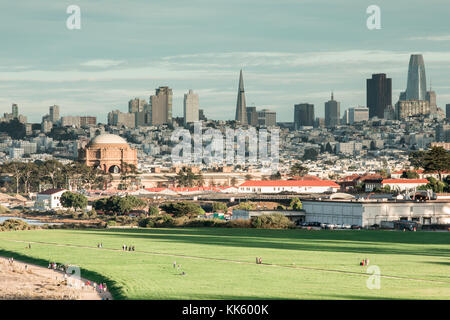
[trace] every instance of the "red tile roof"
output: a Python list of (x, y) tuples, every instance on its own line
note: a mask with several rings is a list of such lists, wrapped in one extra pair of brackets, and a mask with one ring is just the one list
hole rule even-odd
[(340, 186), (333, 181), (325, 180), (262, 180), (258, 181), (247, 181), (238, 186), (241, 187), (296, 187), (294, 186), (303, 187), (328, 187), (339, 188)]
[(430, 182), (426, 179), (384, 179), (383, 181), (382, 179), (382, 184), (403, 184), (407, 183), (416, 184), (422, 183), (426, 184)]

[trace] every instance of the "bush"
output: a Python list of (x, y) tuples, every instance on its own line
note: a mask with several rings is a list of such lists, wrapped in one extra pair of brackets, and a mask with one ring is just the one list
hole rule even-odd
[(256, 204), (252, 202), (248, 201), (244, 202), (241, 202), (238, 206), (237, 208), (240, 210), (246, 210), (246, 211), (250, 210), (254, 210), (256, 208)]
[(278, 213), (274, 213), (276, 214), (272, 214), (262, 215), (257, 217), (253, 217), (251, 220), (251, 224), (254, 228), (275, 229), (283, 229), (292, 228), (296, 225), (294, 223), (290, 221), (287, 217), (282, 214)]
[(228, 223), (228, 227), (235, 228), (250, 228), (252, 227), (251, 220), (239, 219), (235, 219), (237, 220), (230, 220)]
[(159, 207), (157, 206), (150, 206), (148, 212), (149, 215), (158, 215), (159, 213)]
[(89, 217), (92, 219), (96, 219), (98, 217), (97, 213), (93, 208), (92, 210), (88, 212)]
[(201, 215), (205, 214), (205, 212), (198, 204), (184, 201), (185, 202), (173, 202), (165, 204), (164, 204), (160, 207), (166, 212), (170, 214), (173, 214), (174, 217), (187, 216), (194, 216)]

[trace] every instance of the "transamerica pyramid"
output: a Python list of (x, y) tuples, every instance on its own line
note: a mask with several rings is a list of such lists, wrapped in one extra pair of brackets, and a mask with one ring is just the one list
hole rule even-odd
[(248, 124), (247, 119), (247, 114), (245, 98), (244, 84), (243, 81), (242, 68), (240, 71), (240, 75), (238, 92), (236, 109), (236, 113), (235, 120), (242, 124)]

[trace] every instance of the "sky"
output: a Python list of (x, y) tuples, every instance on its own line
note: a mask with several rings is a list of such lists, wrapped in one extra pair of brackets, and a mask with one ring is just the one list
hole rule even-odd
[[(148, 100), (158, 86), (170, 86), (173, 90), (173, 116), (183, 116), (183, 94), (192, 89), (200, 96), (200, 107), (208, 118), (224, 120), (234, 119), (240, 69), (243, 69), (247, 105), (277, 111), (277, 121), (293, 121), (294, 104), (306, 102), (315, 104), (315, 116), (324, 117), (324, 105), (333, 90), (335, 99), (341, 102), (341, 116), (346, 108), (366, 104), (366, 80), (374, 73), (386, 73), (393, 83), (393, 103), (397, 102), (400, 91), (404, 91), (410, 54), (423, 53), (428, 83), (436, 91), (438, 107), (444, 108), (450, 101), (450, 7), (447, 0), (377, 0), (164, 0), (69, 0), (28, 0), (14, 1), (0, 0), (0, 113), (11, 112), (11, 103), (17, 103), (21, 114), (27, 115), (29, 122), (40, 122), (52, 104), (60, 105), (61, 115), (96, 115), (99, 122), (105, 122), (109, 111), (116, 109), (127, 112), (129, 100), (136, 97)], [(366, 8), (371, 5), (379, 5), (381, 12), (381, 30), (368, 30)], [(77, 4), (81, 10), (81, 30), (68, 30), (66, 8)]]

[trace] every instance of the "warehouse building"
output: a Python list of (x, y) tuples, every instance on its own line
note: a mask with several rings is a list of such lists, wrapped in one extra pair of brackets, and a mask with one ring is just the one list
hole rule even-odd
[(364, 227), (368, 227), (376, 224), (380, 225), (382, 221), (393, 221), (406, 220), (419, 223), (424, 225), (431, 224), (450, 224), (450, 201), (446, 200), (429, 201), (425, 202), (405, 201), (358, 200), (303, 200), (303, 209), (306, 214), (305, 216), (306, 222), (316, 222), (332, 224), (341, 224), (358, 225)]

